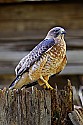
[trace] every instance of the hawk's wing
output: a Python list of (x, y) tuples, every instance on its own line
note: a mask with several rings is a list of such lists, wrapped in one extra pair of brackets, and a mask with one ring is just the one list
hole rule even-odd
[(49, 49), (56, 44), (57, 44), (57, 40), (56, 42), (54, 39), (46, 39), (44, 40), (40, 43), (26, 56), (20, 61), (19, 66), (21, 63), (21, 66), (17, 72), (17, 76), (21, 75), (25, 72), (28, 71), (31, 66), (38, 60), (39, 60), (42, 55)]
[(16, 70), (17, 75), (16, 73), (16, 77), (13, 81), (9, 87), (11, 90), (15, 85), (16, 84), (17, 84), (20, 79), (21, 78), (23, 73), (27, 71), (28, 73), (28, 71), (33, 64), (40, 59), (42, 55), (46, 52), (53, 46), (57, 44), (58, 43), (57, 39), (56, 41), (53, 39), (46, 39), (44, 40), (35, 47), (28, 55), (23, 58), (17, 66), (15, 72)]

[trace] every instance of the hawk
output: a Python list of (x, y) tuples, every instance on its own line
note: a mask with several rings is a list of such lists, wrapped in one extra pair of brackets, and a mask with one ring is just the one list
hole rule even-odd
[(43, 88), (52, 89), (50, 90), (54, 89), (49, 85), (48, 81), (50, 76), (51, 76), (60, 72), (63, 70), (67, 62), (66, 53), (66, 44), (64, 39), (64, 35), (66, 32), (63, 28), (59, 27), (54, 27), (48, 32), (44, 40), (39, 43), (32, 51), (22, 59), (21, 60), (15, 69), (16, 75), (16, 77), (14, 81), (13, 81), (9, 87), (9, 89), (13, 89), (14, 88), (16, 89), (21, 88), (21, 87), (30, 83), (31, 84), (36, 81), (40, 84), (39, 85), (43, 87)]

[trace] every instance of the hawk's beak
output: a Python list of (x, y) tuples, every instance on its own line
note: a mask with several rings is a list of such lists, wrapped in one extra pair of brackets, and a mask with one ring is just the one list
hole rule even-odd
[(67, 31), (63, 30), (62, 29), (61, 34), (66, 34), (66, 32)]

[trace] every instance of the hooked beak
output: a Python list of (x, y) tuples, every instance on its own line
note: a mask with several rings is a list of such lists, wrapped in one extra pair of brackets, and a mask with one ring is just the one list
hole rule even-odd
[(61, 34), (66, 34), (66, 32), (67, 31), (63, 30), (62, 29)]

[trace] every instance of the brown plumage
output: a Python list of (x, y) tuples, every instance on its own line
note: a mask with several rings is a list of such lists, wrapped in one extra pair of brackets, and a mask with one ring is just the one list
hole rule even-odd
[(15, 70), (16, 72), (16, 78), (12, 83), (10, 86), (10, 89), (15, 88), (21, 88), (22, 86), (35, 81), (38, 81), (39, 85), (45, 87), (43, 88), (53, 89), (48, 83), (49, 77), (62, 71), (64, 68), (67, 62), (66, 55), (66, 44), (64, 40), (64, 38), (65, 30), (63, 28), (59, 27), (54, 27), (56, 28), (51, 29), (48, 33), (45, 39), (39, 44), (26, 56), (20, 61)]

